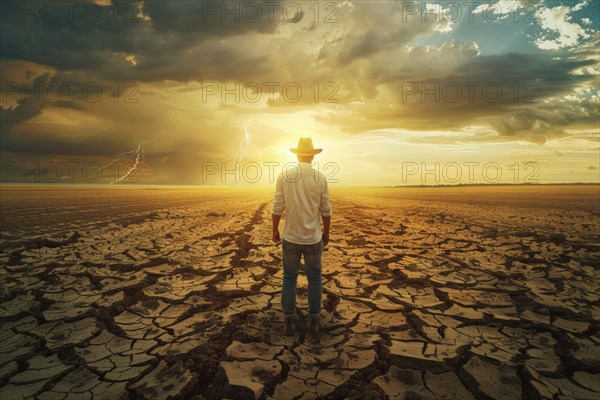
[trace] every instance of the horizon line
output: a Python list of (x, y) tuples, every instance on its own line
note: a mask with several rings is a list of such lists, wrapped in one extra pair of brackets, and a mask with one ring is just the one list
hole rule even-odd
[[(0, 182), (0, 187), (21, 186), (67, 187), (72, 186), (82, 187), (109, 188), (146, 188), (150, 187), (163, 188), (214, 188), (247, 188), (256, 187), (265, 188), (274, 185), (274, 183), (266, 184), (173, 184), (151, 183), (109, 184), (111, 183), (87, 183), (83, 182), (65, 183), (50, 183), (20, 182)], [(584, 186), (600, 185), (600, 182), (554, 182), (546, 183), (533, 182), (529, 183), (469, 183), (447, 184), (430, 184), (398, 185), (378, 185), (344, 184), (340, 185), (336, 184), (329, 184), (334, 187), (353, 187), (376, 188), (443, 188), (497, 186)]]

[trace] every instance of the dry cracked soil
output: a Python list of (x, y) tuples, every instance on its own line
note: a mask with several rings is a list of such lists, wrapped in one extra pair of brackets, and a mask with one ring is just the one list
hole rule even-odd
[(271, 190), (250, 188), (172, 189), (16, 187), (2, 187), (0, 269), (0, 399), (347, 399), (600, 399), (599, 319), (600, 193), (598, 186), (420, 188), (331, 188), (333, 211), (331, 240), (323, 255), (323, 290), (322, 331), (318, 337), (307, 333), (306, 277), (301, 273), (298, 282), (298, 320), (296, 336), (284, 337), (281, 304), (281, 247), (270, 241)]

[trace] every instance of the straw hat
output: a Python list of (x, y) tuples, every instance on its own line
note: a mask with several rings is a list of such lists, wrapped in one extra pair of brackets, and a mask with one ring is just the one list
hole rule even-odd
[(297, 148), (290, 148), (290, 151), (298, 155), (305, 156), (309, 156), (314, 155), (319, 153), (323, 150), (320, 148), (314, 149), (311, 137), (301, 138), (300, 137)]

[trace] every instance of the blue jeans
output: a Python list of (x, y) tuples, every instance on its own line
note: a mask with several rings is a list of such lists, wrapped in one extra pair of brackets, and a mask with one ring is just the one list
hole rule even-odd
[(282, 293), (281, 300), (285, 318), (294, 318), (295, 314), (296, 300), (296, 286), (301, 256), (304, 255), (304, 260), (305, 270), (308, 282), (308, 290), (309, 318), (319, 318), (321, 305), (322, 287), (321, 273), (322, 269), (321, 258), (323, 250), (323, 244), (322, 240), (314, 244), (304, 245), (292, 243), (282, 239), (283, 269), (284, 267)]

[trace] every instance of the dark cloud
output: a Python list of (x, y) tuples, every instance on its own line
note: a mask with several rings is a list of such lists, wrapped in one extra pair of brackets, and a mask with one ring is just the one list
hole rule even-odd
[(169, 33), (176, 34), (187, 43), (203, 38), (220, 38), (256, 32), (261, 33), (273, 33), (281, 20), (282, 9), (286, 2), (280, 2), (276, 7), (274, 2), (270, 7), (261, 2), (226, 1), (216, 1), (147, 1), (143, 3), (143, 13), (149, 17), (154, 31), (158, 33)]
[[(14, 13), (5, 12), (2, 18), (0, 42), (2, 50), (2, 59), (27, 60), (65, 70), (91, 69), (100, 70), (110, 63), (111, 55), (116, 52), (133, 53), (136, 49), (134, 38), (140, 31), (140, 23), (126, 22), (123, 15), (113, 14), (110, 6), (101, 6), (91, 2), (81, 1), (78, 5), (79, 12), (74, 11), (71, 17), (63, 3), (57, 3), (61, 18), (54, 20), (53, 14), (44, 7), (44, 2), (31, 2), (27, 7), (25, 3), (13, 2), (19, 6)], [(80, 10), (92, 6), (101, 10), (98, 18), (86, 19)]]
[[(0, 120), (2, 121), (0, 125), (0, 137), (2, 140), (2, 145), (4, 149), (6, 145), (10, 146), (8, 135), (14, 126), (22, 122), (27, 121), (39, 115), (45, 106), (45, 102), (37, 99), (33, 96), (25, 96), (25, 97), (17, 99), (17, 105), (13, 107), (6, 107), (0, 106)], [(32, 83), (32, 87), (37, 84), (42, 85), (47, 84), (50, 79), (50, 74), (46, 73), (35, 78)]]
[[(325, 123), (342, 127), (349, 132), (360, 132), (376, 129), (393, 129), (399, 127), (414, 130), (458, 130), (469, 125), (490, 125), (501, 135), (542, 143), (549, 138), (560, 136), (568, 126), (591, 125), (600, 118), (596, 101), (583, 99), (575, 102), (563, 99), (577, 87), (585, 87), (596, 79), (595, 75), (575, 72), (595, 65), (595, 60), (554, 59), (552, 55), (511, 53), (498, 56), (479, 56), (469, 51), (469, 46), (456, 44), (446, 47), (444, 51), (416, 54), (413, 58), (393, 64), (384, 64), (385, 54), (381, 54), (363, 70), (363, 77), (357, 77), (356, 81), (367, 80), (377, 90), (374, 96), (370, 89), (362, 91), (360, 86), (356, 86), (357, 94), (371, 100), (347, 106), (347, 110), (318, 117)], [(463, 62), (452, 61), (457, 52), (467, 54)], [(428, 66), (426, 61), (432, 58), (440, 61)], [(422, 59), (422, 54), (428, 54), (427, 58)], [(447, 67), (443, 69), (445, 58)]]
[(338, 65), (343, 66), (357, 59), (364, 58), (376, 53), (386, 46), (389, 46), (390, 42), (392, 42), (392, 38), (382, 36), (380, 31), (375, 28), (371, 28), (362, 34), (348, 36), (348, 39), (343, 42), (343, 46), (338, 58)]
[[(49, 11), (44, 12), (43, 2), (32, 2), (28, 9), (35, 12), (25, 14), (20, 3), (16, 12), (4, 13), (0, 33), (0, 44), (3, 60), (22, 60), (34, 62), (64, 71), (93, 71), (102, 78), (116, 80), (133, 79), (147, 81), (168, 79), (181, 81), (223, 78), (230, 79), (253, 74), (255, 68), (264, 70), (264, 61), (250, 50), (233, 46), (228, 42), (220, 46), (222, 40), (238, 37), (233, 43), (244, 45), (243, 35), (273, 33), (282, 21), (280, 8), (276, 12), (271, 21), (267, 8), (260, 2), (255, 3), (264, 14), (257, 18), (243, 1), (122, 1), (104, 5), (82, 1), (75, 7), (58, 3), (62, 17), (54, 21), (49, 19)], [(82, 10), (88, 9), (92, 7), (101, 11), (87, 18)], [(238, 20), (224, 12), (226, 7), (232, 10), (237, 6)], [(284, 7), (285, 2), (281, 2), (279, 7)], [(247, 40), (246, 45), (253, 43)]]

